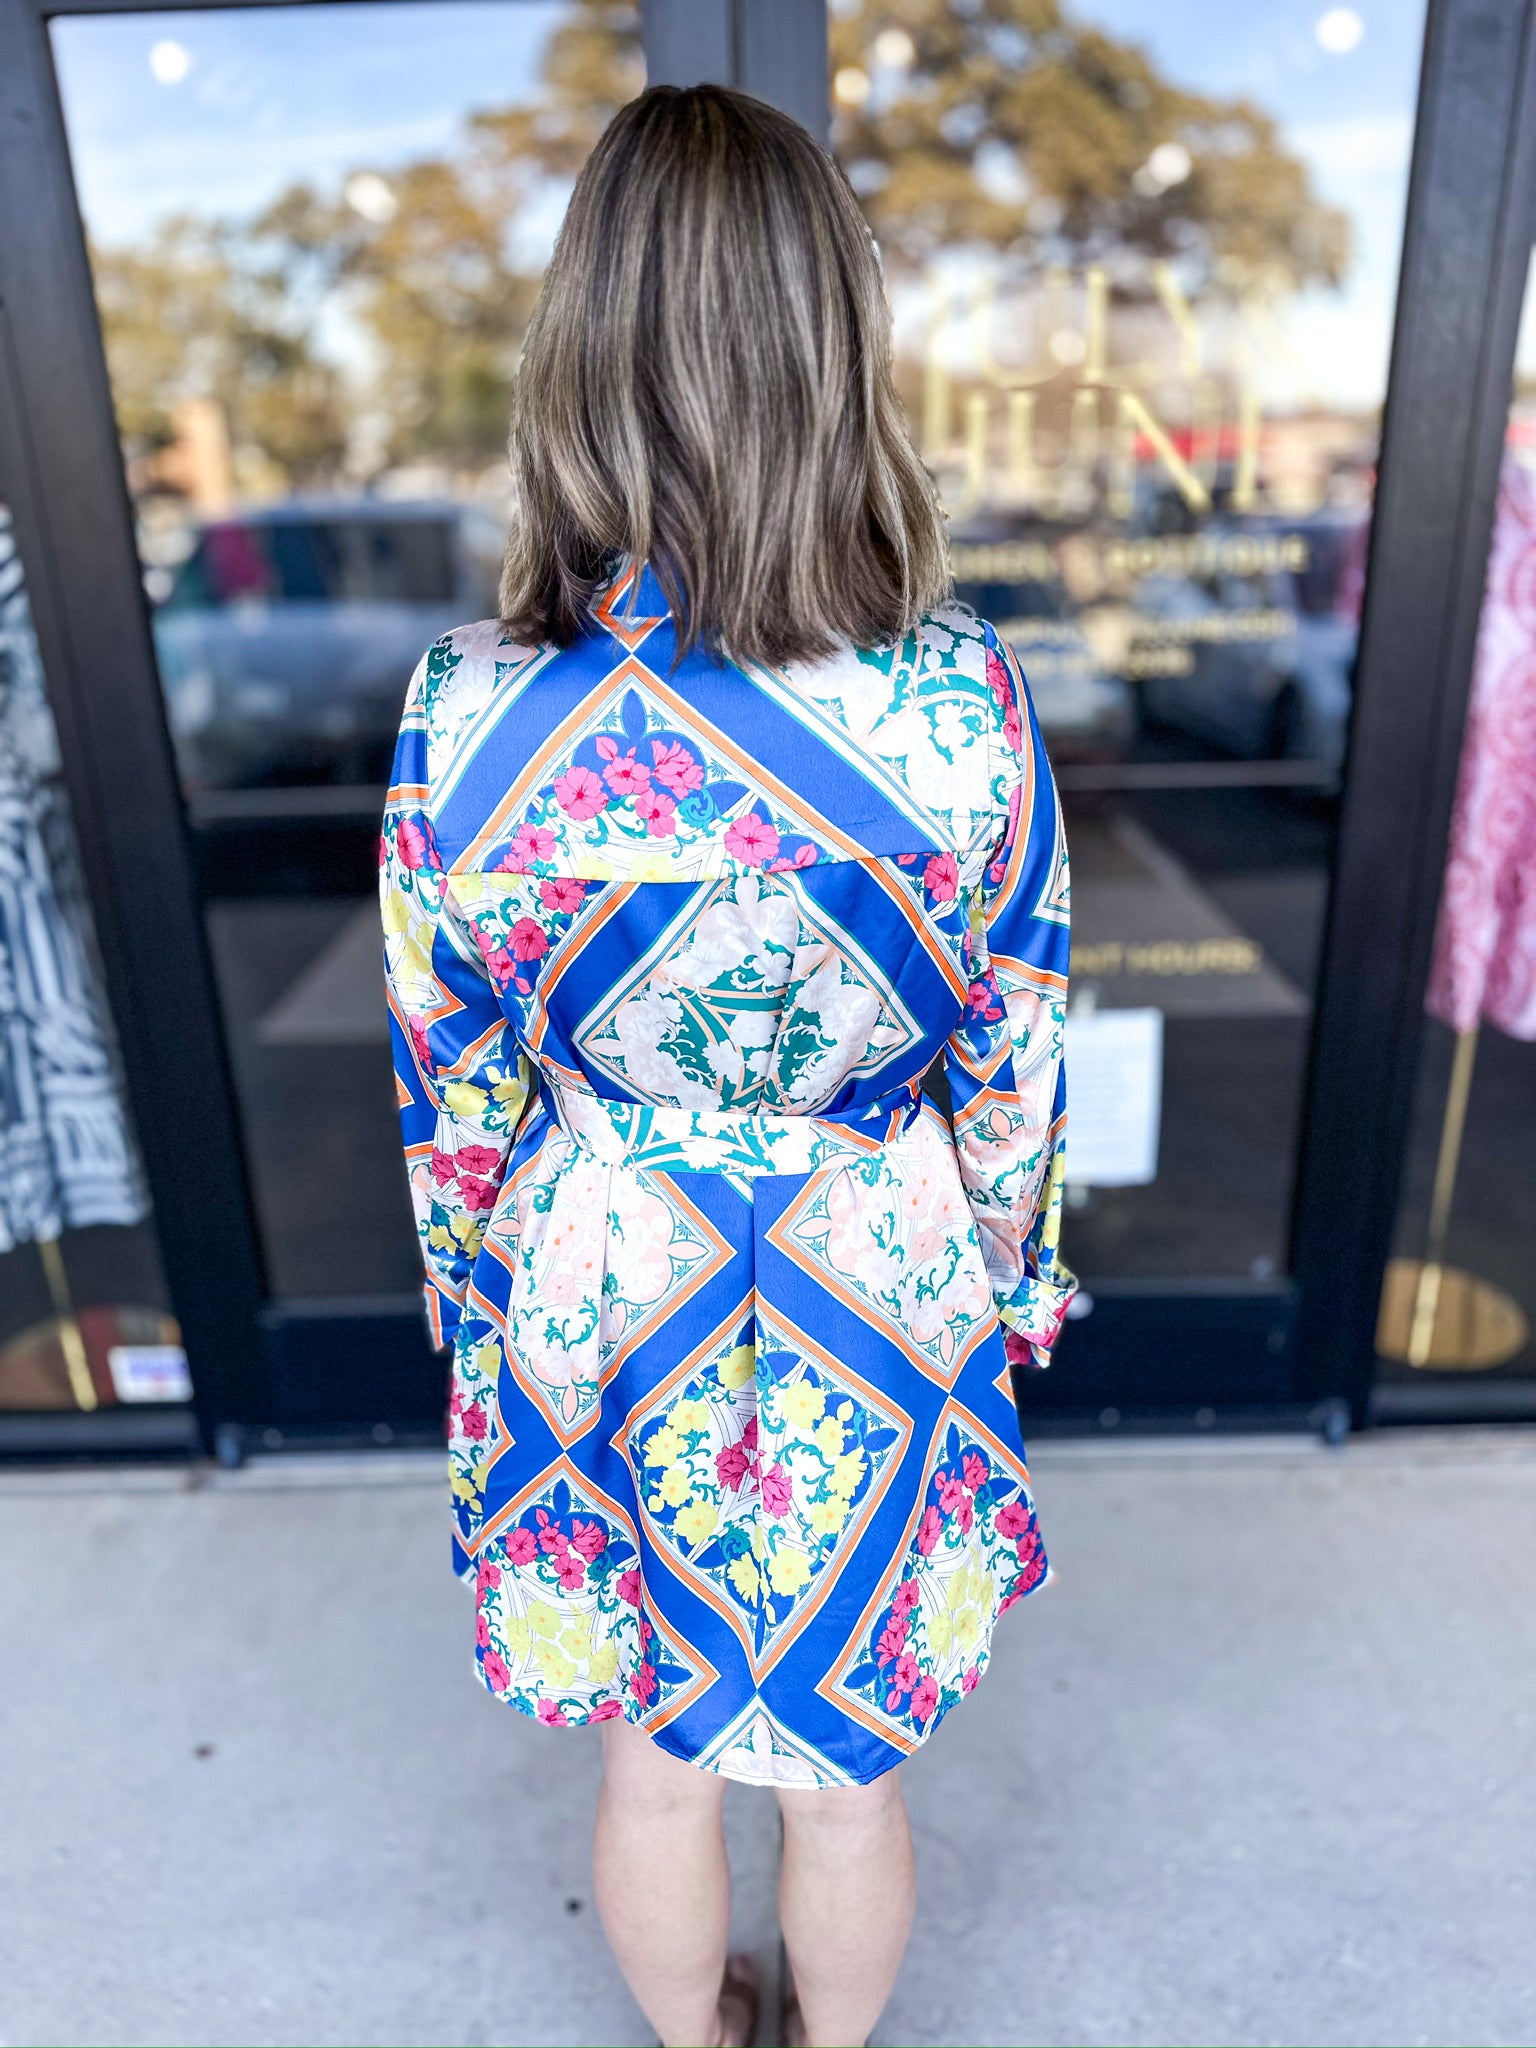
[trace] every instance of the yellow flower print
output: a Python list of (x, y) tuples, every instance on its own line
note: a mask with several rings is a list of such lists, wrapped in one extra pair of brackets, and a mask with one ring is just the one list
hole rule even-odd
[(458, 1212), (451, 1216), (449, 1226), (454, 1236), (467, 1249), (471, 1248), (471, 1242), (477, 1246), (484, 1227), (483, 1219), (477, 1215), (466, 1212)]
[(451, 1474), (451, 1492), (455, 1498), (477, 1502), (483, 1491), (483, 1468), (478, 1467), (470, 1470), (456, 1469)]
[(758, 1569), (751, 1556), (743, 1552), (731, 1561), (727, 1573), (730, 1582), (740, 1596), (747, 1601), (756, 1601), (760, 1592), (760, 1579)]
[(671, 1464), (683, 1454), (684, 1446), (681, 1436), (672, 1423), (668, 1421), (646, 1443), (645, 1459), (648, 1466), (665, 1466)]
[(629, 872), (631, 881), (667, 881), (673, 878), (675, 871), (673, 860), (666, 853), (655, 851), (642, 851), (635, 854), (632, 859)]
[(679, 1536), (693, 1544), (703, 1543), (713, 1532), (718, 1523), (718, 1512), (715, 1506), (706, 1500), (695, 1498), (679, 1509), (674, 1521), (674, 1529)]
[(774, 1591), (783, 1595), (791, 1595), (797, 1592), (808, 1582), (811, 1575), (809, 1565), (802, 1552), (787, 1545), (777, 1549), (771, 1558), (768, 1569), (768, 1578)]
[(952, 1575), (947, 1593), (948, 1603), (952, 1610), (965, 1605), (984, 1604), (989, 1591), (988, 1575), (981, 1557), (973, 1551), (966, 1564)]
[(740, 1345), (719, 1361), (716, 1367), (716, 1379), (723, 1389), (734, 1391), (745, 1385), (755, 1376), (755, 1348), (751, 1345)]
[(452, 1251), (455, 1247), (457, 1241), (453, 1231), (445, 1224), (433, 1224), (428, 1231), (427, 1243), (430, 1247), (437, 1250)]
[(536, 1647), (533, 1657), (534, 1668), (539, 1675), (552, 1684), (562, 1687), (570, 1685), (576, 1676), (576, 1667), (572, 1658), (554, 1644), (542, 1643)]
[(501, 1354), (499, 1345), (493, 1341), (479, 1346), (473, 1356), (473, 1365), (475, 1370), (489, 1379), (495, 1379), (499, 1372), (501, 1361)]
[(616, 1675), (618, 1660), (618, 1645), (610, 1638), (592, 1651), (588, 1666), (588, 1677), (594, 1685), (607, 1685)]
[(411, 915), (410, 904), (403, 892), (396, 888), (390, 890), (383, 907), (383, 925), (386, 932), (398, 935), (408, 929)]
[(708, 1428), (710, 1419), (708, 1403), (696, 1398), (687, 1398), (676, 1402), (669, 1414), (669, 1423), (672, 1429), (684, 1434)]
[(969, 1663), (983, 1644), (985, 1628), (982, 1610), (976, 1606), (968, 1604), (957, 1609), (953, 1617), (953, 1637), (956, 1654)]
[(538, 1638), (557, 1638), (563, 1624), (563, 1618), (560, 1610), (541, 1600), (531, 1604), (528, 1613), (528, 1622), (534, 1636)]
[(756, 1558), (760, 1561), (767, 1557), (769, 1547), (766, 1533), (761, 1523), (757, 1522), (753, 1524), (751, 1540), (753, 1552)]
[(811, 1529), (818, 1534), (830, 1534), (841, 1530), (849, 1508), (846, 1501), (842, 1496), (834, 1495), (827, 1500), (812, 1503), (805, 1514)]
[(590, 1612), (572, 1617), (562, 1631), (559, 1640), (563, 1650), (579, 1662), (585, 1660), (590, 1653), (594, 1615)]
[(826, 1416), (817, 1424), (813, 1433), (813, 1439), (818, 1449), (829, 1459), (835, 1459), (842, 1453), (844, 1444), (844, 1428), (833, 1416)]
[(835, 1492), (850, 1497), (857, 1488), (863, 1475), (866, 1462), (864, 1453), (858, 1449), (838, 1457), (835, 1461), (830, 1483)]
[(456, 1115), (471, 1119), (478, 1119), (483, 1116), (488, 1106), (489, 1099), (485, 1090), (468, 1082), (457, 1081), (447, 1084), (442, 1094), (446, 1107)]
[(506, 1621), (504, 1630), (508, 1656), (520, 1663), (527, 1658), (531, 1644), (530, 1628), (525, 1616), (509, 1616)]
[(941, 1608), (929, 1615), (927, 1622), (927, 1639), (929, 1648), (934, 1658), (941, 1664), (948, 1658), (953, 1628), (951, 1616), (946, 1609)]
[(686, 1464), (678, 1462), (668, 1465), (661, 1483), (660, 1492), (663, 1502), (674, 1507), (681, 1507), (691, 1499), (693, 1494), (693, 1478)]
[(799, 1430), (808, 1430), (825, 1413), (826, 1397), (824, 1391), (802, 1378), (784, 1390), (781, 1400), (782, 1411), (789, 1425)]

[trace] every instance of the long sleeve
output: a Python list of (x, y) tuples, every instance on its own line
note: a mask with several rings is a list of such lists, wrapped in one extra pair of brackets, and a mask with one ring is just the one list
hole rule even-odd
[(1076, 1284), (1058, 1255), (1064, 1172), (1065, 1078), (1062, 1058), (1069, 949), (1068, 862), (1059, 801), (1027, 688), (1012, 652), (987, 627), (988, 673), (997, 717), (992, 756), (993, 804), (1007, 818), (973, 898), (968, 949), (969, 1009), (945, 1049), (960, 1170), (1013, 1361), (1045, 1367)]
[(380, 896), (397, 1094), (412, 1202), (426, 1271), (425, 1298), (431, 1337), (438, 1346), (451, 1341), (460, 1319), (474, 1258), (499, 1190), (529, 1092), (530, 1072), (470, 928), (455, 908), (434, 832), (428, 771), (426, 684), (430, 655), (413, 678), (403, 719), (380, 841)]

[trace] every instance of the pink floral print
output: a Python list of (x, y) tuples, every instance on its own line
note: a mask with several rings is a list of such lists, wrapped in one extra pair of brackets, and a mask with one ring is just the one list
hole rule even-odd
[[(1073, 1287), (1060, 1258), (1068, 877), (1051, 772), (1016, 661), (993, 631), (956, 607), (928, 616), (899, 648), (841, 651), (784, 675), (750, 675), (698, 649), (682, 658), (654, 583), (624, 573), (572, 649), (517, 649), (494, 621), (457, 630), (430, 650), (412, 682), (380, 844), (380, 901), (405, 1158), (433, 1340), (453, 1348), (446, 1432), (456, 1563), (474, 1588), (474, 1661), (486, 1688), (551, 1729), (624, 1717), (705, 1769), (758, 1782), (809, 1786), (869, 1781), (923, 1744), (986, 1673), (995, 1621), (1048, 1577), (1009, 1379), (1047, 1361)], [(952, 1122), (923, 1099), (917, 1078), (937, 1059), (949, 1074)]]

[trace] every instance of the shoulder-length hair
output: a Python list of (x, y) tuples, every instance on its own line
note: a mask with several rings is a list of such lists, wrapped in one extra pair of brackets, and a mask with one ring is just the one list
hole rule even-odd
[(717, 86), (650, 88), (617, 113), (579, 176), (531, 322), (515, 383), (510, 443), (514, 509), (499, 598), (505, 626), (523, 643), (571, 643), (588, 626), (587, 605), (622, 555), (652, 567), (679, 629), (679, 652), (699, 643), (735, 661), (781, 664), (824, 656), (841, 644), (888, 646), (950, 591), (946, 535), (932, 482), (913, 449), (891, 374), (890, 318), (877, 252), (846, 176), (800, 125), (762, 101)]

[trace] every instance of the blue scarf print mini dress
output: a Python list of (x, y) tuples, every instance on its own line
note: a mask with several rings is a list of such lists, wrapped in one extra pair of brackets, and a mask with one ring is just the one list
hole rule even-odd
[[(898, 645), (770, 671), (678, 652), (666, 606), (649, 572), (617, 578), (572, 646), (520, 647), (493, 621), (456, 629), (428, 651), (409, 690), (382, 837), (381, 900), (401, 1119), (434, 1338), (451, 1346), (450, 1451), (457, 1568), (476, 1585), (477, 1670), (490, 1691), (541, 1722), (565, 1726), (623, 1716), (675, 1755), (731, 1778), (811, 1787), (872, 1780), (915, 1750), (985, 1671), (995, 1618), (1047, 1575), (1010, 1386), (1011, 1366), (1045, 1365), (1074, 1285), (1059, 1260), (1069, 872), (1058, 799), (1021, 672), (993, 630), (958, 605), (929, 615)], [(952, 1122), (922, 1092), (937, 1060), (948, 1074)]]

